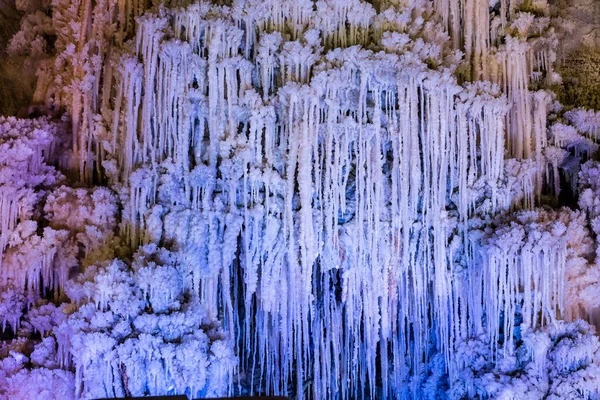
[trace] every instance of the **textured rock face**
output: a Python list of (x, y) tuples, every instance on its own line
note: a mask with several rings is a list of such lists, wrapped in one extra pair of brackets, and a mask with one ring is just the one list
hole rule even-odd
[(6, 46), (9, 40), (18, 30), (19, 24), (22, 14), (17, 8), (14, 0), (0, 0), (0, 21), (2, 25), (2, 30), (0, 30), (0, 49), (3, 53), (6, 49)]
[[(16, 115), (22, 108), (26, 108), (31, 105), (37, 78), (36, 75), (38, 64), (36, 60), (20, 56), (12, 55), (8, 54), (7, 49), (9, 41), (19, 30), (21, 19), (27, 10), (19, 9), (13, 0), (0, 0), (0, 115)], [(38, 7), (42, 4), (31, 4)]]
[(576, 28), (573, 32), (573, 41), (579, 42), (583, 45), (594, 48), (600, 48), (600, 2), (593, 0), (568, 0), (566, 11), (566, 16), (575, 22)]
[(560, 43), (558, 68), (562, 77), (562, 85), (556, 88), (560, 101), (567, 107), (580, 107), (596, 109), (600, 108), (600, 2), (591, 0), (576, 1), (572, 0), (562, 0), (553, 3), (555, 15), (568, 20), (569, 32)]

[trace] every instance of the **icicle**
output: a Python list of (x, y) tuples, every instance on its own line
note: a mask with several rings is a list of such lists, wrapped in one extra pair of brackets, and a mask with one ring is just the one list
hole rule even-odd
[[(507, 240), (509, 246), (480, 253), (473, 223), (475, 211), (488, 215), (520, 205), (532, 207), (534, 195), (539, 197), (547, 148), (545, 119), (547, 100), (542, 93), (531, 95), (527, 86), (530, 75), (529, 44), (508, 37), (506, 48), (494, 54), (490, 51), (489, 3), (484, 0), (434, 1), (455, 47), (464, 42), (473, 80), (483, 78), (497, 82), (459, 85), (452, 76), (456, 64), (443, 65), (449, 50), (427, 39), (431, 7), (417, 0), (403, 10), (398, 1), (379, 14), (366, 1), (318, 1), (314, 10), (312, 1), (250, 1), (219, 7), (204, 2), (139, 18), (135, 54), (122, 56), (114, 73), (114, 96), (107, 166), (116, 166), (124, 209), (122, 233), (133, 247), (157, 237), (181, 251), (190, 280), (186, 285), (205, 307), (210, 318), (220, 317), (236, 342), (241, 371), (248, 376), (250, 391), (318, 398), (418, 397), (423, 389), (419, 377), (428, 372), (433, 351), (439, 352), (449, 371), (458, 372), (453, 356), (459, 343), (487, 332), (494, 344), (504, 332), (504, 350), (511, 352), (517, 300), (523, 286), (534, 299), (525, 312), (561, 313), (557, 275), (545, 275), (535, 268), (562, 262), (563, 254), (552, 254), (539, 246), (524, 250)], [(156, 387), (173, 366), (168, 363), (152, 378)], [(503, 22), (515, 5), (503, 2)], [(504, 160), (505, 140), (509, 155), (519, 160)], [(503, 314), (504, 320), (485, 317)], [(448, 39), (443, 31), (435, 39)], [(159, 296), (149, 288), (146, 296)]]
[(277, 59), (274, 57), (281, 43), (282, 39), (280, 32), (274, 32), (274, 33), (261, 36), (258, 48), (257, 63), (260, 70), (261, 84), (263, 92), (263, 99), (265, 102), (271, 93), (272, 95), (275, 85), (275, 71), (277, 64)]

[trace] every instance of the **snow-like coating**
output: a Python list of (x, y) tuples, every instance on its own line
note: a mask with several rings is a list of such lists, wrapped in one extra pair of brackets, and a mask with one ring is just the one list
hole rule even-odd
[[(157, 2), (151, 7), (139, 0), (55, 1), (24, 17), (21, 31), (11, 40), (8, 51), (25, 57), (46, 57), (40, 63), (35, 97), (54, 117), (27, 120), (0, 117), (0, 318), (13, 339), (0, 346), (0, 398), (86, 398), (172, 394), (212, 397), (235, 394), (277, 394), (299, 399), (414, 398), (595, 398), (600, 395), (598, 339), (592, 324), (599, 305), (600, 172), (593, 159), (600, 131), (599, 115), (586, 109), (563, 112), (549, 88), (561, 80), (554, 69), (558, 36), (547, 1), (491, 0), (378, 1), (346, 0), (235, 0), (231, 2)], [(579, 196), (579, 210), (554, 207), (566, 193)]]

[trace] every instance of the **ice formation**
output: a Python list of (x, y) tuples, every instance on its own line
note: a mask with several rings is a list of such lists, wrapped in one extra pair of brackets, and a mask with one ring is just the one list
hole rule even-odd
[[(21, 31), (12, 38), (7, 51), (29, 57), (42, 56), (34, 98), (51, 116), (34, 119), (0, 118), (0, 308), (3, 327), (16, 337), (0, 346), (0, 398), (87, 398), (182, 393), (196, 398), (249, 393), (286, 395), (297, 399), (414, 398), (593, 398), (600, 396), (598, 340), (592, 324), (600, 302), (597, 236), (600, 232), (600, 167), (592, 159), (599, 146), (600, 116), (589, 109), (563, 112), (549, 88), (561, 80), (554, 68), (558, 35), (546, 1), (426, 0), (365, 2), (360, 0), (236, 0), (232, 2), (167, 2), (57, 0), (24, 17)], [(554, 207), (566, 191), (579, 196), (579, 210)], [(17, 393), (26, 380), (31, 393)], [(48, 384), (58, 389), (47, 396)]]

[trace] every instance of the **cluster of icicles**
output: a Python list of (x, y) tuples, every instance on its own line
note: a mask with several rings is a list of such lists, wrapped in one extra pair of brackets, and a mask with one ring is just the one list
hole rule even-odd
[[(53, 289), (64, 286), (68, 273), (68, 267), (62, 266), (55, 269), (53, 260), (60, 257), (67, 232), (45, 228), (43, 237), (34, 235), (39, 228), (37, 223), (30, 220), (39, 212), (36, 208), (43, 193), (35, 190), (40, 187), (46, 187), (59, 184), (65, 178), (52, 167), (48, 166), (45, 162), (58, 162), (51, 155), (57, 153), (55, 149), (60, 142), (57, 138), (59, 129), (56, 124), (49, 123), (45, 120), (21, 120), (14, 118), (0, 117), (0, 279), (0, 285), (6, 287), (9, 283), (26, 290), (28, 294), (39, 293), (43, 287)], [(25, 251), (18, 247), (26, 242), (30, 247)], [(18, 321), (9, 321), (13, 327), (19, 327)]]
[[(467, 239), (469, 218), (484, 199), (489, 213), (509, 208), (518, 202), (531, 205), (543, 186), (547, 96), (529, 93), (527, 86), (531, 73), (528, 43), (512, 37), (491, 58), (487, 24), (465, 34), (472, 75), (499, 83), (459, 85), (454, 76), (455, 63), (431, 65), (431, 59), (452, 58), (441, 34), (439, 43), (422, 41), (425, 30), (456, 31), (458, 2), (438, 2), (446, 27), (424, 22), (431, 11), (426, 1), (414, 8), (394, 6), (378, 14), (370, 4), (359, 1), (291, 1), (237, 1), (232, 8), (200, 3), (181, 8), (161, 8), (139, 17), (131, 53), (116, 53), (96, 73), (102, 76), (73, 106), (75, 148), (81, 175), (90, 179), (101, 164), (123, 200), (122, 232), (132, 247), (162, 240), (183, 253), (193, 272), (194, 285), (211, 317), (219, 317), (237, 341), (241, 372), (247, 376), (252, 391), (320, 398), (400, 397), (419, 393), (419, 377), (427, 374), (432, 346), (445, 355), (446, 367), (453, 374), (452, 352), (458, 343), (486, 331), (491, 344), (497, 337), (499, 310), (518, 302), (518, 290), (496, 295), (504, 283), (482, 287), (483, 268), (510, 269), (517, 251), (481, 264), (477, 245)], [(524, 176), (519, 197), (505, 185), (505, 145), (511, 156), (538, 164), (534, 176)], [(556, 276), (538, 277), (535, 271), (523, 271), (533, 276), (545, 298), (536, 303), (548, 317), (556, 307)], [(564, 251), (553, 254), (531, 249), (532, 269), (539, 263), (564, 263)], [(472, 0), (470, 22), (488, 20), (472, 10), (488, 10), (488, 1)], [(505, 314), (503, 323), (514, 327), (513, 316)]]

